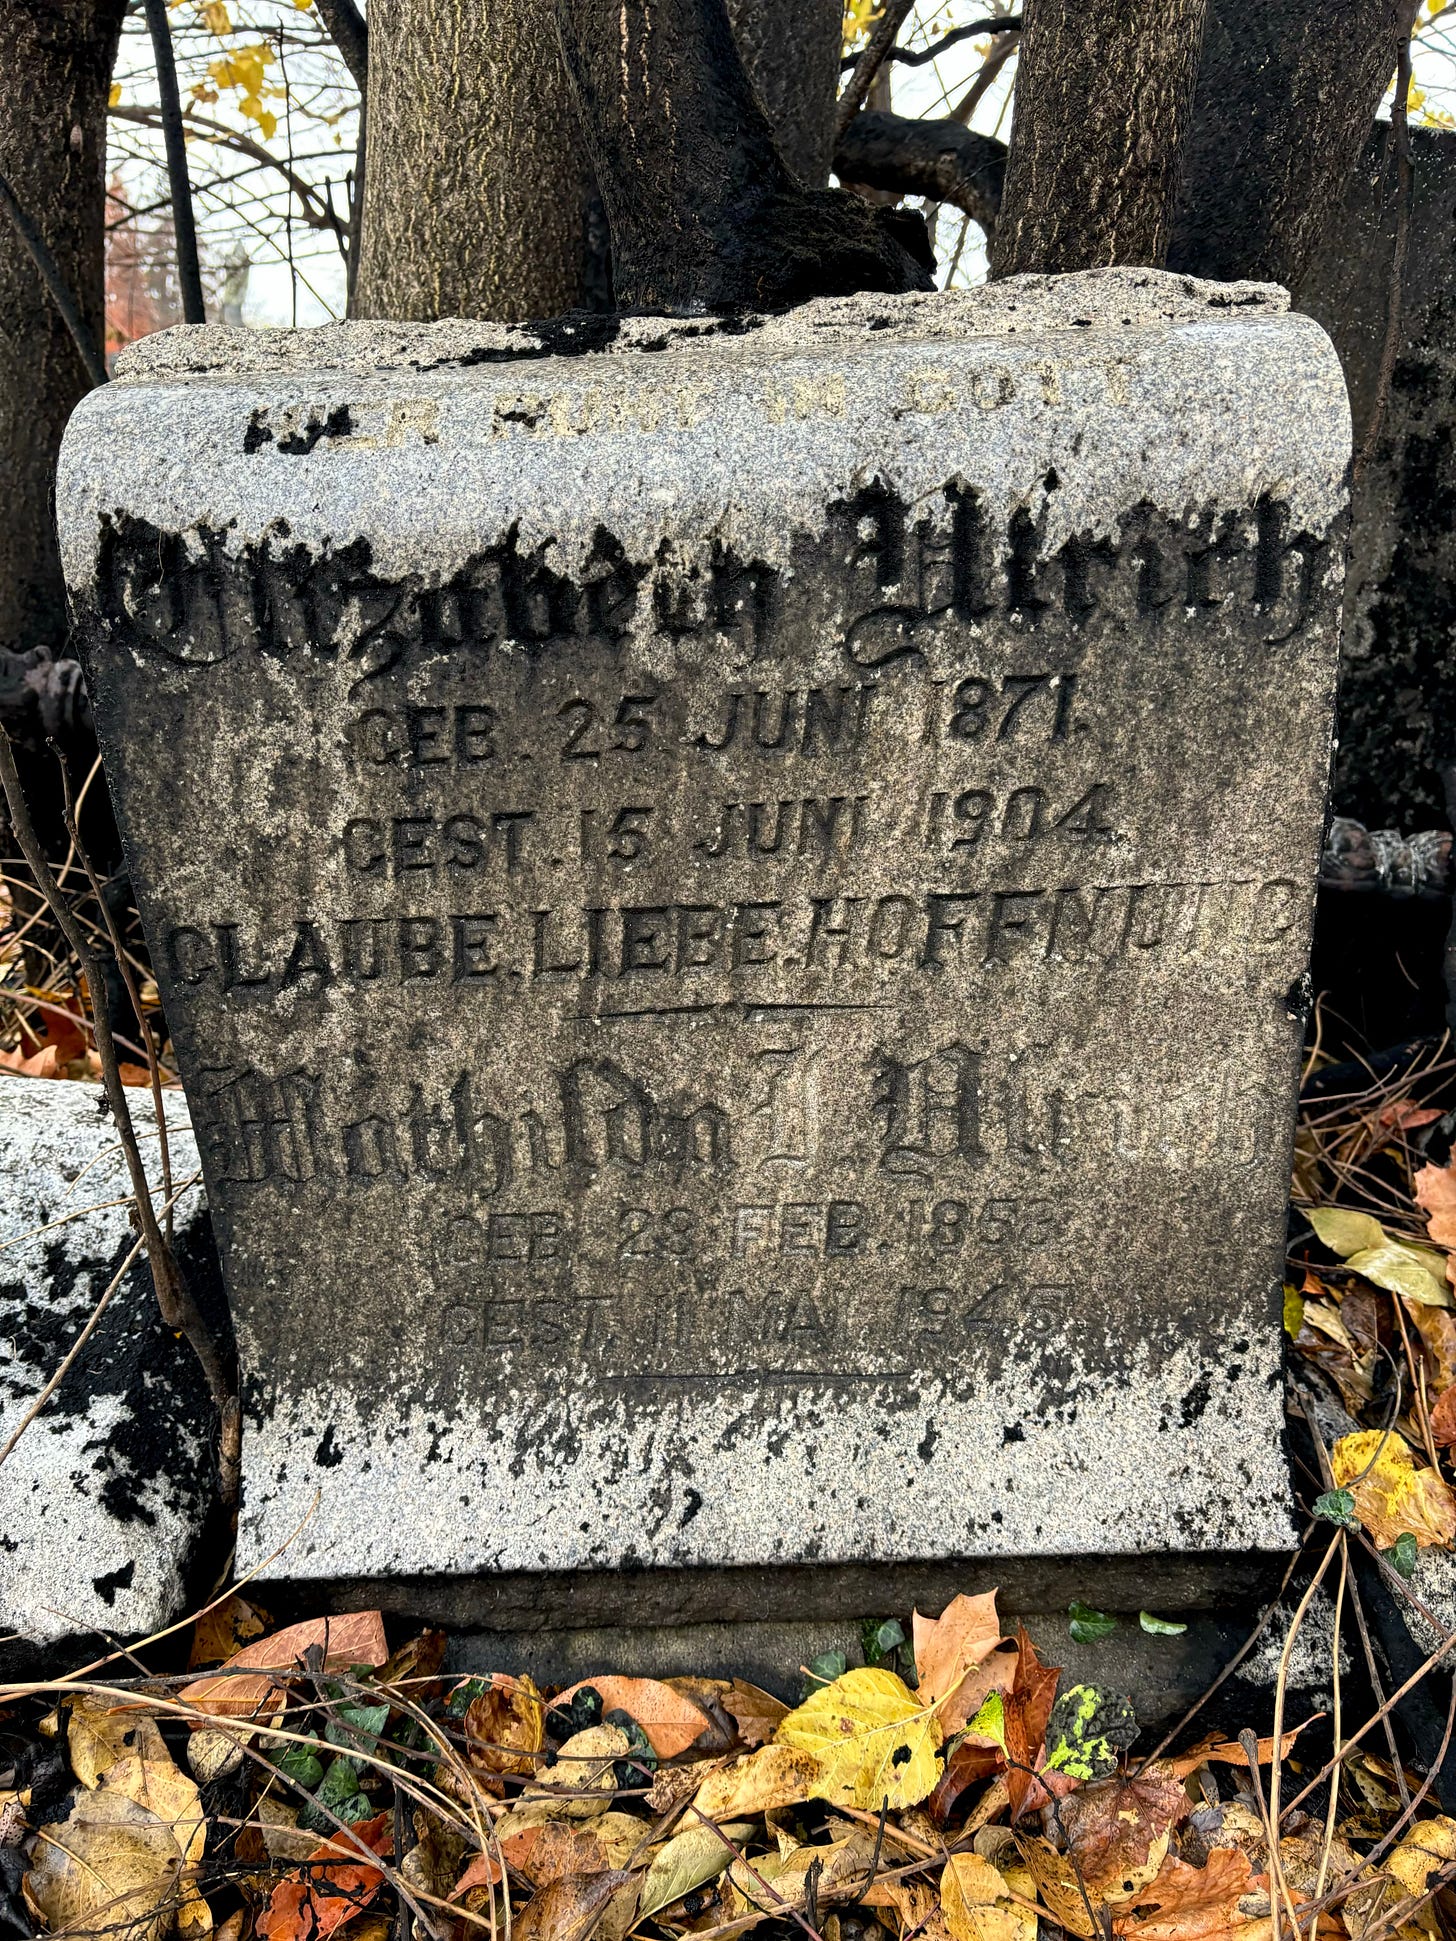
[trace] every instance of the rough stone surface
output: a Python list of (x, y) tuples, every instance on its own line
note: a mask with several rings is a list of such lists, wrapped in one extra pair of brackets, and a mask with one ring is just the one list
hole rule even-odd
[(1339, 369), (1324, 334), (1269, 293), (1138, 272), (1002, 285), (980, 297), (836, 302), (763, 323), (625, 325), (598, 356), (547, 356), (564, 338), (467, 324), (252, 336), (189, 332), (143, 350), (72, 421), (59, 486), (63, 546), (110, 777), (200, 1140), (244, 1357), (248, 1418), (239, 1563), (245, 1570), (304, 1524), (279, 1568), (299, 1577), (871, 1563), (1279, 1548), (1291, 1540), (1281, 1446), (1277, 1307), (1300, 1005), (1329, 754), (1349, 420)]
[[(184, 1609), (192, 1563), (214, 1493), (211, 1411), (190, 1351), (163, 1327), (144, 1260), (128, 1271), (70, 1371), (0, 1465), (0, 1631), (42, 1646), (77, 1633), (145, 1634), (171, 1621)], [(4, 1448), (73, 1344), (136, 1241), (122, 1203), (128, 1187), (124, 1160), (99, 1086), (0, 1076), (0, 1448)], [(192, 1187), (173, 1209), (179, 1254), (205, 1276), (211, 1247), (200, 1185)], [(184, 1102), (176, 1093), (168, 1101), (173, 1177), (178, 1183), (199, 1169)], [(137, 1120), (150, 1176), (160, 1181), (159, 1147), (149, 1107)]]
[[(1370, 826), (1411, 830), (1448, 823), (1449, 809), (1437, 765), (1456, 757), (1456, 660), (1450, 648), (1456, 627), (1456, 220), (1456, 132), (1412, 130), (1414, 168), (1408, 251), (1400, 298), (1396, 361), (1376, 443), (1355, 484), (1345, 612), (1345, 654), (1334, 787), (1335, 807)], [(1376, 408), (1379, 372), (1389, 319), (1398, 188), (1388, 124), (1379, 124), (1351, 182), (1345, 207), (1299, 295), (1299, 305), (1329, 330), (1340, 355), (1350, 390), (1357, 445), (1362, 444)]]

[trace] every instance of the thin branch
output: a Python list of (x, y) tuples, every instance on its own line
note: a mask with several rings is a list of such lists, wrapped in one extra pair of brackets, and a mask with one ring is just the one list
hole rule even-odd
[(894, 44), (899, 31), (914, 4), (914, 0), (885, 0), (884, 9), (865, 47), (859, 56), (837, 106), (835, 131), (837, 141), (841, 137), (852, 119), (864, 105), (875, 77)]
[(198, 325), (206, 321), (180, 99), (170, 27), (167, 16), (167, 0), (143, 0), (153, 48), (161, 107), (160, 113), (171, 193), (178, 276), (184, 322)]
[[(204, 136), (215, 146), (229, 149), (275, 171), (286, 183), (300, 203), (303, 219), (310, 228), (332, 232), (341, 242), (347, 237), (348, 227), (323, 201), (315, 187), (259, 142), (208, 117), (186, 110), (182, 116), (185, 126)], [(151, 128), (163, 127), (163, 113), (158, 108), (120, 104), (108, 110), (111, 117)]]
[(317, 9), (362, 98), (367, 90), (367, 24), (354, 0), (317, 0)]
[[(999, 15), (985, 18), (955, 28), (939, 36), (922, 49), (891, 48), (885, 57), (885, 61), (913, 67), (923, 66), (937, 59), (953, 46), (969, 37), (987, 33), (1019, 32), (1023, 23), (1020, 15)], [(857, 53), (844, 56), (841, 65), (842, 72), (853, 68), (860, 57)]]
[(53, 254), (21, 205), (9, 180), (0, 173), (0, 203), (30, 255), (58, 312), (72, 337), (92, 385), (99, 386), (107, 381), (108, 375), (104, 359)]
[(1017, 51), (1018, 43), (1015, 39), (1006, 39), (997, 42), (987, 55), (975, 80), (952, 112), (952, 119), (968, 125), (981, 101), (992, 86), (1001, 69)]
[(145, 1243), (157, 1298), (166, 1325), (187, 1337), (201, 1367), (220, 1420), (219, 1467), (221, 1496), (230, 1509), (236, 1505), (240, 1470), (240, 1410), (220, 1350), (181, 1273), (159, 1225), (126, 1094), (119, 1075), (117, 1050), (104, 1003), (98, 997), (104, 986), (99, 960), (56, 881), (37, 837), (15, 764), (8, 733), (0, 726), (0, 788), (7, 799), (11, 824), (38, 890), (49, 905), (87, 983), (97, 1053), (101, 1063), (103, 1084), (126, 1160), (140, 1233)]

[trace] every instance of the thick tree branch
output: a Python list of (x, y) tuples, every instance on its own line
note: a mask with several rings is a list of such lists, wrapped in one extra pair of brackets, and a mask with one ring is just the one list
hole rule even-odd
[(900, 28), (913, 6), (915, 0), (883, 0), (882, 12), (864, 48), (859, 55), (838, 103), (836, 119), (836, 137), (842, 134), (851, 119), (864, 105), (875, 77), (893, 47)]
[(0, 204), (30, 255), (58, 312), (71, 335), (93, 386), (105, 383), (108, 377), (104, 358), (48, 246), (20, 204), (8, 179), (0, 173)]
[(206, 322), (180, 100), (166, 0), (144, 0), (157, 75), (161, 118), (171, 194), (177, 269), (184, 321), (190, 325)]
[(367, 91), (368, 43), (366, 22), (354, 0), (316, 0), (318, 11), (361, 96)]
[(1161, 266), (1167, 254), (1181, 151), (1192, 110), (1207, 0), (1058, 0), (1034, 0), (1021, 37), (1015, 116), (1003, 202), (993, 255), (993, 273), (1073, 271), (1121, 264)]
[(561, 44), (612, 232), (617, 302), (626, 310), (681, 312), (785, 307), (815, 296), (932, 287), (931, 261), (922, 223), (905, 212), (877, 209), (845, 191), (803, 189), (786, 165), (743, 67), (723, 0), (553, 0)]
[[(954, 45), (975, 36), (1019, 31), (1023, 23), (1020, 15), (996, 15), (966, 23), (938, 36), (919, 49), (909, 49), (896, 46), (889, 49), (884, 58), (886, 62), (914, 67), (928, 64), (939, 58)], [(846, 72), (855, 67), (860, 57), (858, 53), (843, 56), (840, 70)]]
[(966, 212), (989, 236), (994, 230), (1004, 182), (1007, 149), (999, 139), (972, 132), (953, 119), (915, 120), (884, 111), (861, 111), (840, 137), (835, 154), (835, 171), (842, 181), (947, 203)]

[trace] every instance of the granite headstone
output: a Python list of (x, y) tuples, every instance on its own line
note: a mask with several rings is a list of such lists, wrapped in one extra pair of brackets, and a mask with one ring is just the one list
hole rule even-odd
[(276, 1570), (297, 1577), (526, 1573), (799, 1566), (1279, 1549), (1292, 1541), (1280, 1437), (1278, 1294), (1302, 1000), (1336, 678), (1349, 412), (1329, 340), (1273, 290), (1117, 271), (936, 297), (824, 301), (782, 319), (335, 326), (312, 332), (175, 331), (133, 349), (72, 421), (58, 488), (63, 547), (107, 768), (202, 1151), (246, 1379), (241, 1569), (290, 1544)]

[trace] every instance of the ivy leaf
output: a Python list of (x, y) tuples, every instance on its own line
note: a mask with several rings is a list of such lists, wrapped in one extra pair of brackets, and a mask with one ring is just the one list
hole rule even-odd
[(844, 1675), (848, 1668), (847, 1658), (842, 1651), (830, 1649), (811, 1657), (805, 1669), (807, 1676), (803, 1694), (806, 1699), (816, 1690), (833, 1682)]
[(1069, 1630), (1074, 1641), (1083, 1644), (1099, 1642), (1109, 1636), (1116, 1630), (1118, 1621), (1116, 1617), (1094, 1609), (1078, 1600), (1074, 1600), (1069, 1606)]
[(866, 1663), (872, 1666), (880, 1664), (894, 1653), (905, 1641), (905, 1633), (900, 1622), (892, 1617), (881, 1621), (866, 1620), (862, 1629), (862, 1642)]
[(1390, 1553), (1390, 1560), (1399, 1574), (1408, 1580), (1414, 1576), (1419, 1555), (1417, 1538), (1411, 1531), (1404, 1531), (1399, 1534)]
[(1349, 1489), (1341, 1488), (1321, 1494), (1313, 1505), (1315, 1515), (1344, 1528), (1357, 1528), (1359, 1523), (1355, 1508), (1355, 1497)]
[(1168, 1620), (1144, 1610), (1139, 1612), (1140, 1627), (1144, 1633), (1154, 1636), (1174, 1636), (1184, 1634), (1188, 1628), (1186, 1622)]
[(1108, 1777), (1117, 1769), (1119, 1752), (1131, 1746), (1139, 1730), (1131, 1700), (1119, 1694), (1106, 1694), (1089, 1685), (1075, 1685), (1057, 1698), (1048, 1721), (1046, 1766), (1085, 1783)]

